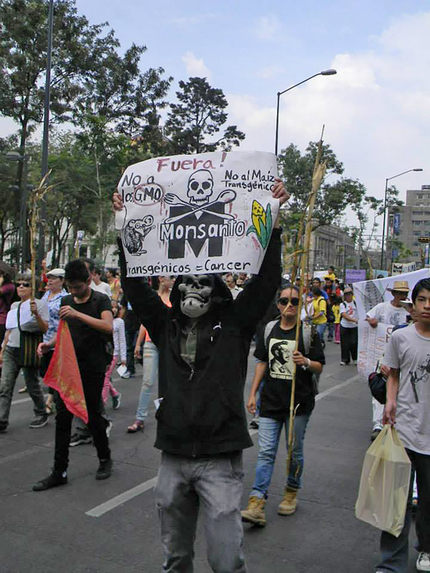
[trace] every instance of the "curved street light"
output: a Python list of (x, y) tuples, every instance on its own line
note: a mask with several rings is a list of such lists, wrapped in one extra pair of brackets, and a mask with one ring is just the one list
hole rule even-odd
[(278, 146), (279, 124), (280, 102), (280, 96), (296, 87), (297, 87), (306, 82), (320, 75), (324, 76), (328, 76), (337, 74), (337, 71), (334, 69), (327, 69), (315, 74), (296, 84), (282, 91), (277, 93), (277, 102), (276, 123), (275, 146), (275, 155), (278, 156)]
[(383, 224), (382, 234), (381, 257), (381, 270), (384, 270), (383, 264), (384, 254), (385, 230), (386, 218), (386, 205), (387, 201), (388, 181), (401, 176), (410, 172), (421, 172), (424, 170), (421, 168), (413, 168), (386, 179), (385, 188), (384, 201)]

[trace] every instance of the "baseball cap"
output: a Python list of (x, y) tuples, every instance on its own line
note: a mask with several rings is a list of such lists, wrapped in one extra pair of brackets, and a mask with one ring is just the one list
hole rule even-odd
[(47, 277), (64, 278), (65, 274), (65, 270), (60, 268), (55, 268), (57, 269), (53, 269), (47, 272)]

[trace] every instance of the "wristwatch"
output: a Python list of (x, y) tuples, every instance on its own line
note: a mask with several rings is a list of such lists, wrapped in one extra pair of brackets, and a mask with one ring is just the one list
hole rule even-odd
[(304, 370), (308, 370), (311, 364), (311, 362), (309, 358), (305, 357), (307, 361), (307, 364), (306, 365), (302, 365), (302, 369)]

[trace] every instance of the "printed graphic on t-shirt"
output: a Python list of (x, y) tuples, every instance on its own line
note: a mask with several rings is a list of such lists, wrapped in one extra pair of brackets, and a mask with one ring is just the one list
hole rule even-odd
[(417, 387), (417, 383), (424, 384), (428, 384), (430, 379), (430, 354), (427, 355), (423, 362), (420, 363), (415, 371), (410, 371), (410, 379), (412, 386), (416, 403), (419, 403), (419, 399)]
[(390, 322), (389, 323), (394, 326), (398, 326), (402, 324), (404, 324), (405, 320), (404, 319), (404, 312), (402, 308), (400, 311), (396, 312), (392, 312), (389, 317)]
[(293, 364), (293, 354), (295, 347), (295, 340), (286, 340), (271, 338), (269, 343), (268, 356), (270, 375), (272, 378), (292, 380)]

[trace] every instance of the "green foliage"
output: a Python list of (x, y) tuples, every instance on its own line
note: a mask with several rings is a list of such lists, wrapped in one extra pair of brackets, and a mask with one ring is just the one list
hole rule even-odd
[(6, 159), (6, 153), (16, 146), (16, 138), (10, 137), (4, 139), (0, 137), (0, 260), (5, 256), (5, 245), (7, 240), (18, 234), (20, 197), (20, 190), (16, 180), (17, 169), (15, 164)]
[[(348, 207), (352, 207), (361, 204), (365, 196), (366, 188), (357, 180), (341, 177), (344, 171), (343, 164), (339, 161), (329, 145), (323, 145), (322, 160), (326, 162), (326, 173), (320, 189), (314, 211), (314, 228), (335, 223)], [(297, 228), (302, 215), (305, 209), (312, 186), (312, 178), (318, 145), (316, 142), (310, 142), (304, 154), (294, 145), (290, 144), (278, 157), (279, 172), (286, 182), (286, 189), (291, 195), (289, 203), (289, 211), (283, 215), (287, 228)], [(331, 175), (336, 175), (340, 178), (332, 183), (326, 182)]]
[[(186, 82), (180, 80), (179, 84), (180, 90), (176, 94), (179, 103), (170, 105), (170, 111), (165, 126), (165, 132), (170, 138), (173, 153), (186, 154), (215, 151), (220, 148), (228, 152), (234, 146), (238, 146), (245, 138), (245, 134), (238, 130), (236, 126), (225, 127), (223, 133), (219, 133), (228, 119), (225, 110), (228, 104), (223, 92), (221, 89), (211, 87), (205, 78), (193, 77)], [(212, 140), (217, 134), (221, 135), (218, 139)], [(208, 135), (211, 140), (207, 141)]]

